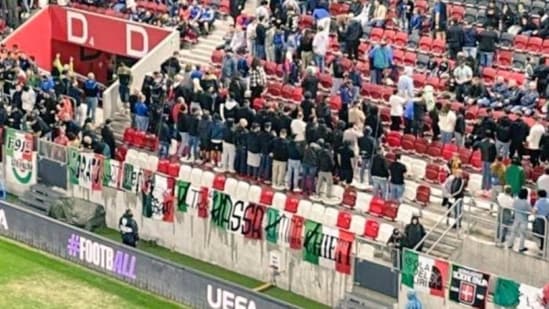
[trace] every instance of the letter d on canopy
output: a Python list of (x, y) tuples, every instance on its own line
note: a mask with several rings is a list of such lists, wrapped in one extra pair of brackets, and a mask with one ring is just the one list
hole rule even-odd
[[(88, 36), (88, 23), (86, 18), (83, 14), (76, 12), (68, 10), (66, 11), (67, 25), (67, 41), (77, 44), (83, 45), (86, 43)], [(79, 35), (74, 34), (74, 29), (75, 29), (74, 25), (79, 22), (82, 24), (82, 33)]]
[[(140, 26), (131, 24), (126, 24), (126, 52), (128, 56), (139, 58), (144, 57), (148, 52), (149, 41), (148, 38), (148, 34), (144, 28)], [(134, 48), (133, 43), (132, 35), (133, 33), (137, 34), (141, 36), (143, 41), (143, 45), (141, 49)]]

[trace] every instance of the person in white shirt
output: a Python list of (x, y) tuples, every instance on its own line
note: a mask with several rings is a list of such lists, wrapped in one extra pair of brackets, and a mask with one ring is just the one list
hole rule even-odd
[(456, 84), (456, 99), (461, 102), (466, 91), (471, 83), (473, 77), (473, 73), (471, 68), (466, 64), (464, 60), (460, 60), (461, 62), (454, 70), (454, 76)]
[(304, 142), (305, 140), (305, 133), (306, 125), (307, 125), (305, 121), (303, 121), (303, 113), (300, 109), (297, 114), (297, 117), (291, 121), (290, 127), (291, 131), (294, 136), (294, 141), (298, 143)]
[(544, 171), (544, 174), (539, 177), (538, 178), (536, 182), (537, 188), (537, 190), (544, 190), (547, 192), (549, 192), (549, 167), (546, 167)]
[(245, 35), (247, 42), (247, 47), (252, 56), (256, 56), (255, 46), (256, 26), (257, 28), (258, 19), (254, 18), (251, 23), (246, 26), (246, 35)]
[(442, 145), (450, 143), (454, 135), (455, 128), (457, 117), (455, 113), (451, 110), (449, 104), (443, 106), (439, 115), (439, 119), (438, 123), (440, 131), (441, 137), (441, 141)]
[(256, 8), (255, 15), (258, 19), (263, 16), (264, 20), (268, 20), (270, 17), (270, 10), (268, 6), (268, 1), (263, 1), (265, 0), (261, 1), (260, 6)]
[(532, 116), (537, 121), (530, 129), (529, 135), (526, 140), (528, 144), (528, 146), (530, 153), (530, 160), (533, 166), (538, 166), (539, 164), (540, 146), (540, 142), (542, 137), (545, 132), (545, 127), (541, 124), (537, 115)]
[(413, 67), (409, 66), (406, 66), (402, 75), (400, 76), (397, 84), (397, 88), (400, 96), (409, 98), (413, 98), (415, 92), (413, 78)]
[(246, 47), (246, 34), (240, 25), (237, 25), (230, 42), (230, 48), (233, 52), (238, 53), (239, 50)]
[(329, 38), (327, 33), (323, 31), (322, 26), (319, 26), (316, 34), (313, 39), (313, 46), (314, 60), (321, 73), (324, 71), (325, 56), (328, 49), (329, 42)]
[(496, 232), (498, 240), (503, 244), (506, 240), (506, 236), (508, 233), (510, 228), (513, 223), (512, 211), (513, 207), (514, 199), (512, 195), (512, 191), (510, 186), (505, 186), (504, 191), (498, 194), (497, 199), (498, 207), (498, 211), (497, 230)]
[[(22, 105), (23, 110), (27, 112), (31, 112), (34, 108), (35, 103), (36, 99), (36, 94), (32, 87), (27, 86), (23, 86), (22, 89), (21, 97)], [(15, 87), (21, 87), (19, 85)]]
[(389, 103), (391, 108), (390, 112), (391, 120), (390, 130), (395, 131), (400, 131), (401, 124), (404, 111), (403, 107), (406, 102), (406, 97), (402, 96), (398, 90), (394, 90), (394, 92), (389, 99)]

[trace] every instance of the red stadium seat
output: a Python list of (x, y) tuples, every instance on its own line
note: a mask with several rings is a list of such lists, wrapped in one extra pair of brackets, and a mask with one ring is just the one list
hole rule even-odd
[(445, 144), (442, 149), (442, 156), (444, 160), (450, 160), (453, 156), (453, 154), (458, 152), (458, 148), (456, 144), (450, 143), (449, 144)]
[(549, 55), (549, 39), (545, 39), (543, 42), (541, 52), (542, 54)]
[(433, 53), (438, 54), (444, 54), (446, 51), (446, 45), (445, 41), (439, 39), (435, 39), (432, 43), (432, 45), (431, 49)]
[(155, 151), (157, 149), (159, 142), (159, 140), (155, 134), (147, 134), (145, 138), (145, 142), (144, 147), (145, 148), (151, 151)]
[(402, 134), (398, 131), (389, 131), (387, 135), (387, 143), (389, 147), (396, 148), (400, 148), (401, 146)]
[(333, 2), (330, 6), (330, 10), (331, 15), (338, 16), (338, 15), (347, 14), (349, 11), (349, 4), (345, 3)]
[(272, 61), (265, 61), (264, 66), (264, 70), (266, 75), (272, 76), (276, 75), (277, 67), (277, 63)]
[(396, 32), (393, 30), (385, 30), (383, 36), (383, 37), (387, 42), (389, 44), (393, 44), (395, 40), (396, 36)]
[(533, 168), (531, 173), (530, 175), (530, 179), (532, 182), (536, 182), (539, 177), (544, 174), (544, 170), (546, 168), (543, 166), (537, 166)]
[(282, 89), (283, 85), (281, 83), (277, 82), (271, 82), (273, 83), (268, 83), (268, 85), (267, 90), (269, 95), (273, 97), (280, 97), (282, 93)]
[(365, 226), (364, 236), (372, 239), (376, 239), (378, 236), (379, 232), (379, 228), (380, 226), (378, 222), (374, 220), (367, 220)]
[(475, 151), (474, 151), (471, 157), (470, 163), (472, 168), (475, 170), (480, 170), (482, 167), (482, 163), (483, 163), (481, 159), (481, 154), (479, 150)]
[(500, 50), (498, 50), (497, 53), (497, 63), (498, 67), (502, 68), (506, 68), (511, 66), (512, 62), (512, 55), (513, 57), (512, 51)]
[(349, 229), (351, 225), (352, 218), (352, 214), (346, 211), (341, 211), (338, 213), (337, 222), (337, 227), (344, 229)]
[(352, 209), (355, 207), (356, 203), (357, 195), (357, 190), (351, 187), (349, 187), (345, 189), (343, 196), (342, 205)]
[(267, 187), (263, 187), (261, 192), (260, 199), (260, 204), (265, 205), (272, 205), (274, 194), (274, 190), (273, 192), (272, 188)]
[(415, 65), (417, 61), (417, 57), (416, 53), (412, 52), (407, 52), (404, 56), (404, 65), (409, 66), (413, 66)]
[(139, 148), (143, 148), (145, 145), (145, 140), (146, 136), (145, 132), (139, 131), (138, 130), (135, 134), (133, 142), (133, 146), (135, 146)]
[(298, 208), (299, 202), (300, 201), (299, 197), (298, 197), (294, 195), (288, 195), (286, 200), (285, 209), (287, 211), (294, 213), (296, 213)]
[(398, 214), (399, 205), (397, 201), (386, 201), (384, 207), (383, 212), (383, 216), (393, 221), (395, 220)]
[(533, 36), (529, 38), (527, 46), (526, 45), (526, 50), (531, 53), (539, 53), (542, 49), (543, 41), (544, 40), (538, 37), (533, 37)]
[(416, 199), (415, 197), (416, 202), (423, 206), (427, 206), (430, 202), (431, 190), (429, 186), (423, 185), (419, 185), (416, 190)]
[(381, 217), (382, 216), (383, 216), (385, 205), (385, 201), (381, 198), (377, 197), (373, 197), (370, 203), (369, 213), (372, 215)]
[(529, 37), (524, 35), (516, 35), (514, 38), (513, 44), (513, 48), (516, 49), (521, 50), (525, 50), (527, 46)]
[(220, 191), (224, 191), (225, 187), (226, 178), (225, 175), (221, 174), (216, 174), (213, 183), (213, 189)]
[(442, 154), (442, 149), (443, 147), (441, 143), (435, 141), (430, 144), (427, 151), (427, 155), (434, 159), (439, 158)]
[(437, 90), (443, 90), (443, 88), (441, 85), (440, 79), (436, 76), (435, 75), (431, 75), (426, 79), (425, 83), (426, 85), (430, 85)]
[(318, 76), (319, 81), (322, 87), (327, 89), (331, 89), (332, 85), (332, 78), (331, 74), (327, 73), (320, 73)]
[(404, 63), (404, 58), (405, 54), (404, 51), (403, 51), (399, 49), (395, 49), (393, 52), (393, 60), (396, 65), (403, 65)]
[(440, 170), (441, 170), (440, 166), (434, 163), (429, 163), (426, 168), (425, 175), (425, 179), (429, 182), (435, 183), (439, 183), (439, 178)]
[(341, 97), (338, 95), (331, 95), (329, 99), (329, 105), (331, 110), (338, 111), (341, 109), (342, 105)]
[(369, 49), (370, 49), (370, 45), (366, 42), (361, 42), (359, 45), (359, 52), (360, 54), (364, 54), (368, 53)]
[(454, 6), (450, 8), (450, 15), (452, 19), (459, 21), (460, 21), (464, 18), (465, 12), (465, 8), (461, 6), (457, 5)]
[(369, 40), (372, 42), (378, 42), (382, 39), (384, 31), (382, 28), (373, 28), (371, 32), (370, 33)]
[(417, 0), (419, 1), (415, 1), (415, 7), (419, 10), (420, 14), (422, 14), (427, 11), (428, 6), (429, 6), (427, 1), (425, 0)]
[(414, 135), (410, 134), (404, 134), (401, 141), (401, 147), (404, 152), (413, 152), (415, 148), (416, 137)]
[(266, 101), (264, 98), (258, 97), (259, 98), (255, 98), (252, 104), (253, 109), (258, 110), (260, 110), (264, 108)]
[(313, 27), (314, 23), (314, 19), (312, 15), (308, 15), (304, 14), (305, 15), (301, 15), (299, 21), (299, 28), (302, 29), (309, 29)]
[(427, 152), (429, 144), (425, 138), (419, 138), (416, 140), (415, 147), (415, 153), (418, 155), (425, 155)]
[(169, 160), (159, 160), (157, 168), (157, 171), (164, 174), (168, 174), (169, 168), (170, 163)]
[(406, 47), (408, 40), (408, 34), (405, 32), (398, 32), (395, 36), (394, 43), (395, 47), (403, 48)]
[(215, 50), (212, 54), (211, 59), (212, 63), (213, 63), (216, 65), (221, 65), (222, 61), (223, 61), (224, 53), (222, 50)]
[(489, 67), (484, 67), (482, 70), (482, 76), (485, 83), (489, 85), (493, 83), (494, 83), (495, 80), (497, 75), (497, 71), (493, 68)]
[(177, 177), (179, 176), (180, 166), (179, 162), (173, 162), (169, 164), (168, 171), (168, 175), (172, 177)]
[(414, 86), (417, 88), (423, 88), (426, 84), (427, 77), (425, 74), (419, 73), (414, 73), (413, 76)]
[(458, 153), (459, 151), (460, 162), (461, 160), (462, 165), (469, 165), (471, 160), (472, 155), (472, 151), (470, 149), (466, 148), (459, 148)]
[[(380, 110), (380, 120), (381, 120), (383, 124), (389, 124), (391, 121), (391, 117), (390, 112), (391, 112), (389, 107), (382, 107)], [(381, 88), (380, 91), (382, 98), (383, 100), (384, 98), (384, 92), (385, 92), (384, 88)], [(391, 91), (392, 93), (392, 88)]]
[(123, 134), (123, 141), (128, 144), (133, 145), (135, 144), (135, 136), (137, 132), (135, 129), (130, 127), (131, 128), (126, 128)]
[(427, 53), (431, 51), (433, 40), (432, 38), (427, 36), (422, 36), (424, 37), (421, 37), (418, 43), (419, 45), (419, 49), (424, 52), (428, 52)]
[(116, 147), (115, 152), (115, 160), (120, 161), (125, 161), (126, 156), (128, 149), (127, 145), (126, 143)]

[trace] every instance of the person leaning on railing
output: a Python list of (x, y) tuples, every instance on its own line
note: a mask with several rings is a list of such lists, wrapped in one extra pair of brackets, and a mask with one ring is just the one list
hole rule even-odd
[(520, 235), (519, 252), (524, 252), (528, 250), (525, 246), (525, 241), (526, 231), (528, 227), (528, 217), (532, 212), (532, 208), (528, 200), (528, 190), (525, 188), (521, 188), (518, 194), (518, 198), (513, 202), (514, 218), (514, 222), (512, 227), (511, 236), (507, 246), (511, 250), (514, 246), (515, 239), (518, 233)]
[(533, 226), (533, 232), (538, 235), (542, 235), (542, 237), (538, 237), (540, 240), (539, 248), (542, 253), (545, 248), (545, 244), (546, 228), (547, 228), (546, 223), (549, 219), (549, 198), (547, 198), (547, 192), (544, 190), (540, 190), (536, 193), (538, 198), (534, 206), (533, 210), (536, 217)]

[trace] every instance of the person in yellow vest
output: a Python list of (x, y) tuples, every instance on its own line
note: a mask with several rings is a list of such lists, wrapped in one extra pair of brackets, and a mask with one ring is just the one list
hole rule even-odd
[(63, 64), (61, 58), (61, 54), (57, 53), (53, 62), (52, 72), (54, 70), (57, 74), (52, 73), (52, 75), (61, 75), (65, 71), (69, 74), (75, 73), (74, 72), (74, 61), (73, 57), (69, 57), (69, 63), (67, 64)]

